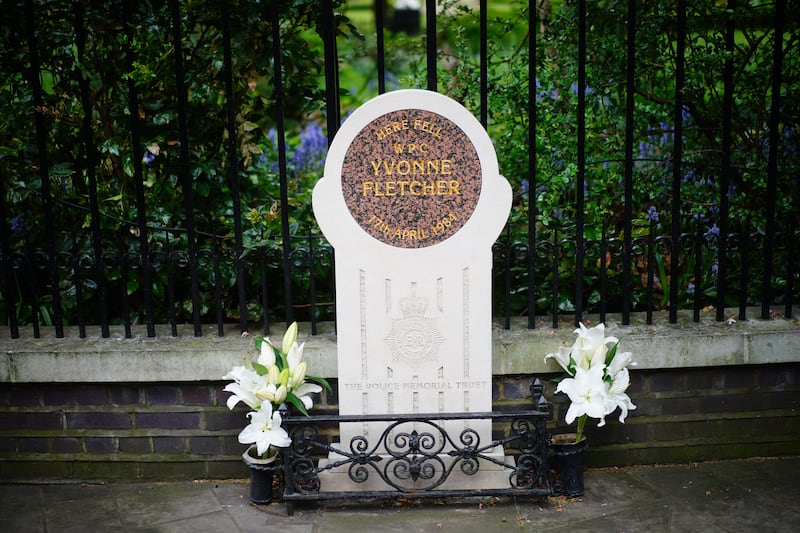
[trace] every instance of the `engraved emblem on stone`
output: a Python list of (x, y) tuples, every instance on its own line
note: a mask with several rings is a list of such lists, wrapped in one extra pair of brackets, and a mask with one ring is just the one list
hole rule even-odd
[(438, 319), (424, 316), (428, 306), (428, 300), (417, 296), (413, 291), (411, 296), (400, 299), (400, 307), (403, 317), (392, 319), (392, 329), (386, 341), (392, 351), (393, 361), (401, 361), (415, 367), (422, 363), (437, 360), (439, 347), (445, 339), (438, 330)]

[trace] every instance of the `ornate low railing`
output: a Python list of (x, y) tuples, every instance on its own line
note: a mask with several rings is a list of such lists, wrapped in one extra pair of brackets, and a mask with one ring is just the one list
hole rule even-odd
[[(283, 499), (290, 515), (294, 501), (390, 498), (403, 494), (421, 498), (488, 496), (547, 496), (553, 493), (549, 475), (547, 420), (550, 415), (540, 382), (536, 379), (531, 387), (536, 409), (506, 413), (497, 412), (396, 415), (320, 415), (305, 417), (286, 417), (283, 424), (292, 437), (292, 446), (282, 449), (284, 485)], [(320, 432), (320, 427), (347, 423), (381, 425), (381, 429), (371, 438), (356, 434), (348, 442), (330, 443)], [(483, 443), (478, 430), (464, 426), (456, 433), (446, 427), (456, 421), (474, 422), (488, 419), (493, 426), (503, 425), (502, 436)], [(480, 473), (484, 473), (493, 468), (493, 483), (488, 489), (481, 486)], [(339, 476), (343, 481), (330, 491), (324, 476)], [(455, 476), (459, 478), (455, 488), (447, 488)], [(496, 483), (498, 479), (507, 480), (507, 484)], [(497, 450), (502, 450), (502, 459), (498, 459)]]

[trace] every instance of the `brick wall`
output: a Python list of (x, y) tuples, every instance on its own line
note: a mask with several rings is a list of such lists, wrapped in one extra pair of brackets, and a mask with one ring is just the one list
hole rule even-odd
[[(186, 383), (139, 384), (0, 384), (0, 479), (9, 481), (64, 480), (83, 481), (218, 478), (243, 478), (248, 474), (239, 457), (244, 448), (235, 438), (245, 422), (245, 407), (228, 411), (221, 382)], [(684, 369), (632, 371), (630, 394), (637, 407), (622, 425), (613, 414), (602, 429), (590, 420), (587, 431), (590, 441), (587, 459), (588, 466), (617, 466), (795, 454), (800, 454), (800, 362), (770, 365), (711, 367)], [(527, 407), (531, 376), (495, 376), (493, 387), (496, 411)], [(551, 431), (568, 431), (562, 420), (568, 404), (564, 395), (554, 395), (553, 375), (541, 376), (554, 413)], [(313, 413), (337, 412), (336, 393), (322, 396)]]
[(225, 405), (225, 394), (218, 383), (174, 384), (3, 384), (0, 390), (0, 478), (21, 480), (46, 478), (52, 479), (99, 480), (112, 479), (205, 478), (244, 477), (245, 472), (236, 458), (242, 451), (236, 437), (244, 419), (241, 411), (230, 412)]

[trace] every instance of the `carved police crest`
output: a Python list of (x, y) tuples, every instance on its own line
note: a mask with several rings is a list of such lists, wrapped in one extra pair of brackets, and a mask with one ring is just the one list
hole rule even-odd
[(439, 347), (445, 339), (438, 330), (438, 319), (424, 316), (428, 306), (427, 299), (417, 297), (413, 291), (411, 296), (400, 300), (400, 306), (403, 317), (392, 319), (392, 329), (386, 341), (392, 351), (393, 361), (401, 361), (415, 367), (422, 363), (437, 360)]

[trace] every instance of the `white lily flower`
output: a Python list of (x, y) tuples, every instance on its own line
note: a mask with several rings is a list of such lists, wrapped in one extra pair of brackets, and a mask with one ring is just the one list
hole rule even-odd
[(621, 353), (617, 352), (613, 360), (609, 364), (606, 369), (606, 373), (611, 376), (615, 376), (622, 370), (629, 366), (636, 366), (636, 363), (632, 359), (632, 352), (623, 352)]
[(588, 369), (595, 366), (601, 366), (605, 365), (605, 359), (608, 349), (608, 343), (612, 345), (618, 342), (618, 338), (611, 336), (605, 338), (604, 331), (605, 325), (601, 323), (591, 328), (587, 328), (583, 323), (579, 323), (579, 328), (574, 331), (578, 336), (572, 348), (572, 355), (575, 360), (577, 367)]
[(298, 345), (295, 341), (290, 347), (287, 353), (286, 359), (291, 372), (302, 360), (303, 352), (305, 343)]
[(598, 427), (605, 425), (606, 405), (606, 385), (603, 380), (604, 366), (594, 366), (587, 370), (580, 367), (576, 368), (575, 377), (562, 380), (558, 385), (556, 391), (566, 393), (569, 397), (571, 402), (565, 418), (567, 424), (571, 424), (576, 418), (585, 414), (590, 417), (600, 419)]
[(569, 369), (569, 367), (571, 356), (572, 348), (570, 347), (560, 346), (558, 353), (550, 353), (545, 356), (545, 360), (552, 358), (568, 373), (572, 374)]
[(230, 383), (222, 390), (233, 393), (228, 397), (226, 404), (231, 411), (240, 401), (248, 405), (252, 409), (258, 409), (261, 403), (261, 399), (258, 398), (254, 392), (246, 389), (236, 383)]
[(258, 455), (263, 456), (268, 450), (270, 446), (281, 447), (286, 447), (291, 445), (291, 441), (285, 429), (281, 427), (282, 420), (280, 414), (277, 410), (273, 412), (270, 404), (264, 404), (264, 407), (258, 411), (252, 411), (246, 415), (251, 419), (250, 424), (241, 431), (238, 437), (239, 442), (243, 444), (256, 444)]
[(259, 409), (261, 402), (255, 392), (266, 384), (266, 380), (264, 376), (260, 376), (253, 370), (243, 366), (239, 366), (232, 369), (223, 379), (232, 379), (235, 381), (225, 386), (224, 391), (234, 393), (227, 399), (226, 403), (230, 410), (241, 401), (248, 405), (251, 409)]
[(628, 411), (636, 409), (630, 398), (625, 392), (630, 384), (628, 368), (624, 368), (615, 374), (611, 384), (606, 383), (607, 389), (605, 401), (606, 403), (606, 414), (611, 414), (618, 406), (620, 410), (619, 422), (623, 423), (628, 414)]
[(313, 401), (308, 394), (314, 393), (318, 393), (322, 391), (322, 387), (316, 384), (304, 382), (297, 388), (292, 393), (301, 401), (307, 410), (311, 409), (313, 406)]

